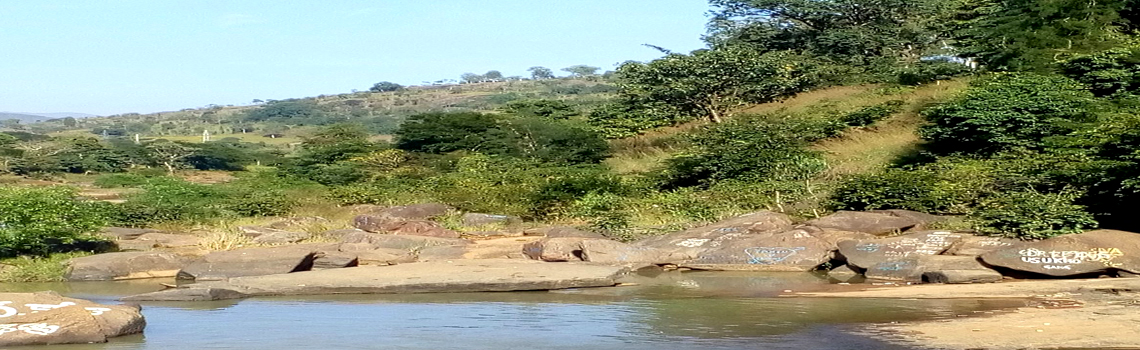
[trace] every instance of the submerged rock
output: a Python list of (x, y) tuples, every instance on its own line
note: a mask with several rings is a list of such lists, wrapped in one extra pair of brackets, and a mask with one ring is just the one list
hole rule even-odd
[[(313, 271), (261, 276), (237, 277), (224, 282), (195, 283), (183, 288), (131, 296), (123, 300), (202, 300), (201, 298), (216, 295), (218, 300), (254, 296), (312, 295), (331, 294), (378, 294), (529, 291), (589, 287), (616, 286), (618, 278), (629, 271), (625, 267), (578, 263), (553, 264), (529, 260), (487, 259), (411, 263), (389, 266), (364, 266), (353, 268)], [(177, 299), (192, 297), (197, 299)]]
[(1040, 241), (1022, 243), (980, 255), (982, 260), (990, 265), (1013, 270), (1052, 276), (1070, 276), (1097, 273), (1107, 273), (1111, 271), (1123, 271), (1140, 274), (1140, 234), (1125, 231), (1107, 230), (1098, 230), (1077, 234), (1064, 235)]
[(108, 338), (131, 334), (141, 333), (147, 324), (138, 306), (105, 305), (79, 299), (66, 298), (52, 292), (40, 292), (38, 293), (0, 293), (0, 318), (4, 323), (0, 325), (0, 347), (5, 348), (14, 346), (35, 345), (97, 343), (107, 342)]
[(830, 270), (827, 275), (829, 278), (841, 282), (847, 282), (852, 280), (860, 276), (860, 273), (852, 269), (848, 265), (844, 265)]
[(68, 261), (68, 269), (64, 277), (69, 281), (103, 281), (132, 279), (173, 277), (195, 257), (165, 252), (115, 252), (75, 258)]

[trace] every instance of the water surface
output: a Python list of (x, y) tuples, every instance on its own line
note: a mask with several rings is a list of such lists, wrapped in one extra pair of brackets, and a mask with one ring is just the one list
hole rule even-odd
[[(827, 288), (826, 282), (808, 273), (751, 273), (675, 272), (631, 279), (635, 286), (548, 292), (387, 295), (351, 295), (316, 297), (258, 298), (236, 301), (193, 303), (145, 303), (143, 312), (149, 324), (144, 335), (116, 338), (111, 343), (40, 347), (45, 350), (144, 349), (361, 349), (739, 349), (907, 349), (847, 333), (867, 323), (954, 317), (979, 311), (1024, 305), (1019, 301), (837, 299), (775, 298), (780, 291)], [(159, 289), (156, 280), (128, 282), (0, 285), (6, 291), (56, 290), (68, 296), (110, 303), (120, 296)]]

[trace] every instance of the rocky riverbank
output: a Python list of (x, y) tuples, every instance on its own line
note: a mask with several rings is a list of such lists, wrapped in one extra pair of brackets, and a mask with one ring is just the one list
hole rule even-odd
[(840, 298), (891, 298), (952, 299), (1023, 298), (1028, 301), (1026, 307), (1003, 312), (961, 315), (957, 318), (929, 321), (877, 324), (864, 327), (860, 333), (903, 345), (935, 349), (961, 350), (970, 349), (1140, 349), (1140, 279), (1079, 279), (1075, 280), (1045, 280), (1008, 282), (979, 285), (948, 285), (880, 286), (873, 287), (851, 286), (845, 290), (821, 292), (790, 293), (785, 296)]

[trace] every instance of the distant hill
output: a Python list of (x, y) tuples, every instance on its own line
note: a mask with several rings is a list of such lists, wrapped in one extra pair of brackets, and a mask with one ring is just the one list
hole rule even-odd
[(16, 119), (25, 124), (36, 123), (52, 119), (54, 118), (39, 115), (16, 113), (0, 112), (0, 120), (5, 120)]
[(45, 117), (53, 119), (65, 118), (70, 117), (79, 119), (86, 118), (99, 117), (99, 115), (90, 114), (86, 113), (64, 112), (54, 112), (52, 113), (20, 113), (23, 114), (36, 115)]

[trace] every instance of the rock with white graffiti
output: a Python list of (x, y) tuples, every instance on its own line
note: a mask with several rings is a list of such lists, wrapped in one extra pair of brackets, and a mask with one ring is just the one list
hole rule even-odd
[(939, 255), (955, 244), (959, 243), (965, 234), (943, 231), (921, 231), (905, 235), (887, 238), (868, 240), (851, 240), (841, 241), (837, 243), (840, 255), (845, 258), (848, 264), (861, 269), (868, 269), (873, 266), (880, 263), (924, 256)]
[(943, 254), (947, 255), (978, 256), (990, 252), (1003, 249), (1023, 242), (1021, 240), (1009, 238), (988, 236), (964, 235), (960, 241), (948, 249)]
[(107, 342), (108, 338), (142, 332), (145, 327), (145, 320), (137, 306), (105, 305), (79, 299), (66, 298), (52, 292), (40, 292), (38, 293), (0, 293), (0, 348), (27, 345), (71, 344), (82, 343), (98, 343)]
[(919, 255), (895, 260), (883, 261), (869, 266), (864, 273), (867, 279), (912, 282), (959, 283), (982, 283), (995, 282), (1003, 279), (1001, 274), (981, 264), (975, 257), (963, 256), (931, 255)]
[(1064, 235), (1040, 241), (1023, 243), (981, 255), (981, 259), (987, 264), (1012, 270), (1052, 276), (1072, 276), (1122, 271), (1136, 273), (1140, 273), (1140, 234), (1130, 232), (1111, 230), (1097, 230), (1079, 234)]
[(779, 231), (747, 235), (736, 239), (721, 241), (718, 245), (706, 248), (689, 261), (678, 265), (684, 267), (707, 270), (785, 271), (811, 271), (832, 259), (833, 246), (826, 241), (813, 235), (805, 229), (792, 229), (794, 230)]
[(697, 256), (704, 251), (717, 248), (732, 241), (746, 238), (751, 235), (790, 230), (792, 226), (792, 219), (784, 214), (767, 211), (761, 211), (735, 217), (712, 224), (642, 240), (634, 243), (636, 245), (651, 247), (693, 256)]

